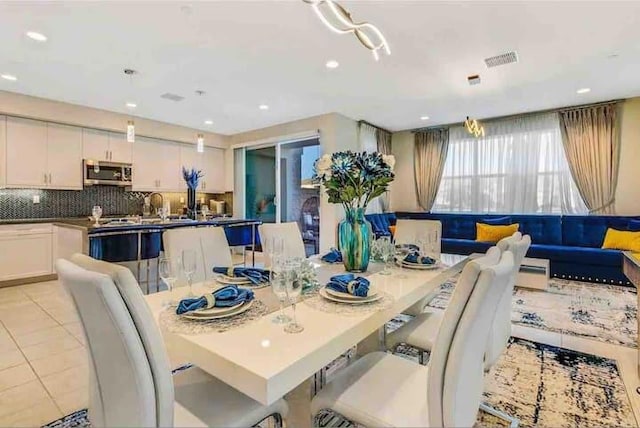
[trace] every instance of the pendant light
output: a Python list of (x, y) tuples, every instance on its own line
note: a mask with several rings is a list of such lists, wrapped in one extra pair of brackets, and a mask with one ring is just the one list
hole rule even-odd
[(485, 137), (485, 130), (483, 126), (475, 119), (470, 119), (468, 115), (464, 123), (464, 126), (468, 133), (472, 134), (476, 138)]
[(197, 134), (197, 152), (199, 153), (203, 153), (204, 151), (204, 135), (200, 133), (201, 134)]
[[(127, 123), (126, 133), (127, 137), (127, 142), (131, 143), (135, 143), (135, 124), (133, 119), (133, 115), (129, 115), (131, 116)], [(125, 69), (124, 72), (130, 79), (131, 89), (131, 93), (133, 93), (133, 77), (137, 72), (132, 69)], [(137, 106), (133, 103), (127, 103), (127, 107), (131, 110)]]

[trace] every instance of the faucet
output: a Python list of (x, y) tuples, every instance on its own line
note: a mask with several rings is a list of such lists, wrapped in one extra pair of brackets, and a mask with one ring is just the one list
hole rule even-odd
[[(153, 192), (146, 196), (150, 199), (148, 200), (151, 201), (152, 197), (156, 195), (157, 195), (160, 197), (161, 201), (160, 207), (164, 207), (164, 198), (162, 194), (158, 192)], [(150, 204), (152, 208), (152, 212), (153, 214), (157, 214), (157, 207), (150, 203)]]

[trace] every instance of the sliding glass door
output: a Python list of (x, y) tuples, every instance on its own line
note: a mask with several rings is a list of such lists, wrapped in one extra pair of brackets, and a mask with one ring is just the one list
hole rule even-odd
[(319, 253), (320, 195), (319, 186), (312, 183), (313, 164), (320, 155), (320, 144), (318, 136), (310, 138), (284, 141), (254, 148), (248, 147), (236, 149), (236, 186), (235, 197), (243, 200), (240, 204), (245, 217), (259, 219), (266, 223), (279, 222), (296, 222), (301, 232), (307, 255)]

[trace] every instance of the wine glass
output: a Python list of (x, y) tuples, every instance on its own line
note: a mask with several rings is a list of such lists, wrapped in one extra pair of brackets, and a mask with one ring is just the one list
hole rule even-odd
[(99, 220), (101, 217), (103, 213), (102, 207), (98, 205), (94, 205), (92, 209), (92, 215), (95, 221), (94, 226), (97, 227), (99, 226)]
[(277, 264), (279, 258), (281, 258), (284, 254), (284, 239), (280, 236), (274, 236), (268, 238), (267, 246), (267, 252), (270, 262), (271, 266)]
[(390, 237), (386, 236), (378, 239), (379, 243), (379, 247), (380, 255), (381, 259), (384, 264), (384, 269), (380, 273), (383, 275), (389, 275), (392, 273), (390, 263), (395, 255), (395, 246), (391, 242)]
[(159, 274), (161, 278), (167, 286), (168, 296), (167, 300), (163, 301), (163, 307), (167, 308), (175, 304), (175, 303), (171, 298), (172, 293), (176, 279), (176, 270), (172, 261), (170, 258), (161, 258), (159, 262)]
[(182, 268), (187, 280), (189, 288), (188, 297), (194, 297), (195, 295), (193, 292), (193, 276), (196, 270), (197, 266), (197, 261), (196, 259), (197, 255), (195, 250), (190, 249), (186, 249), (182, 251)]
[(277, 324), (285, 324), (290, 322), (291, 318), (284, 313), (284, 304), (288, 296), (286, 281), (286, 274), (282, 269), (281, 261), (273, 262), (272, 260), (271, 271), (271, 287), (273, 292), (279, 300), (280, 308), (279, 314), (272, 321)]
[(288, 333), (301, 333), (305, 328), (297, 322), (296, 311), (296, 303), (301, 293), (303, 284), (299, 277), (299, 272), (301, 268), (301, 259), (297, 258), (293, 258), (285, 261), (282, 269), (285, 275), (286, 288), (293, 310), (293, 320), (285, 326), (284, 331)]

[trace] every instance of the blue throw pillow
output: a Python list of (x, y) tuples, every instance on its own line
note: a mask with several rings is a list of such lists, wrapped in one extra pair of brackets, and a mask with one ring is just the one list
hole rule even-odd
[(485, 224), (492, 225), (510, 225), (514, 223), (511, 217), (509, 216), (502, 216), (504, 217), (492, 218), (486, 218), (481, 220), (480, 222)]
[(640, 231), (640, 220), (630, 220), (628, 224), (627, 229), (629, 231)]

